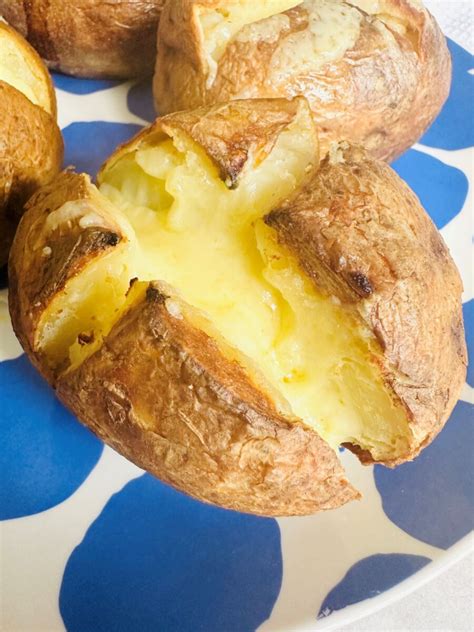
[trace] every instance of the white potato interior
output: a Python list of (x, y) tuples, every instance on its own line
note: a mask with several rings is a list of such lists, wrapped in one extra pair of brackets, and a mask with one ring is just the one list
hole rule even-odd
[(222, 2), (216, 8), (200, 7), (198, 15), (202, 36), (203, 46), (208, 66), (208, 84), (212, 85), (216, 75), (217, 65), (229, 41), (246, 25), (283, 12), (299, 4), (302, 0), (233, 0), (229, 2)]
[(348, 441), (369, 450), (376, 459), (386, 459), (406, 451), (408, 427), (404, 412), (395, 405), (377, 369), (376, 357), (381, 351), (377, 343), (350, 311), (336, 300), (318, 293), (309, 279), (303, 274), (294, 258), (277, 243), (274, 232), (261, 219), (294, 189), (303, 176), (309, 160), (308, 148), (304, 147), (297, 129), (289, 128), (280, 138), (270, 156), (251, 172), (244, 176), (235, 190), (229, 190), (218, 177), (216, 169), (198, 148), (183, 138), (175, 137), (153, 147), (146, 147), (127, 155), (103, 176), (101, 192), (125, 214), (133, 227), (141, 254), (136, 275), (142, 280), (163, 280), (178, 290), (186, 302), (204, 314), (227, 343), (249, 359), (247, 367), (249, 373), (256, 364), (268, 382), (289, 404), (294, 414), (316, 429), (334, 447)]
[(81, 273), (71, 280), (46, 312), (38, 328), (37, 347), (45, 351), (51, 366), (62, 368), (68, 366), (74, 368), (101, 346), (104, 337), (122, 312), (126, 295), (135, 270), (133, 256), (128, 247), (124, 246), (96, 260)]
[[(90, 257), (90, 261), (83, 270), (68, 281), (65, 287), (58, 291), (42, 315), (36, 331), (35, 348), (45, 352), (51, 367), (61, 368), (74, 367), (101, 346), (103, 338), (123, 311), (125, 298), (132, 279), (136, 277), (137, 244), (134, 233), (128, 221), (92, 186), (88, 198), (68, 201), (48, 214), (46, 221), (41, 218), (41, 231), (33, 248), (42, 246), (50, 241), (48, 237), (58, 230), (68, 233), (77, 222), (81, 230), (90, 229), (122, 236), (120, 242), (111, 249), (107, 247), (100, 256)], [(51, 247), (49, 251), (42, 254), (46, 257), (53, 255)]]
[(29, 51), (26, 44), (23, 48), (16, 38), (0, 24), (0, 80), (11, 85), (27, 97), (32, 103), (39, 106), (52, 115), (52, 104), (49, 92), (46, 71), (39, 63), (35, 56)]

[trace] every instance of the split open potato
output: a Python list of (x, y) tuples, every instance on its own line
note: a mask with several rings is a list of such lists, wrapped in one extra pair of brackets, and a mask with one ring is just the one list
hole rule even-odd
[(26, 37), (52, 69), (76, 76), (95, 78), (125, 78), (152, 74), (156, 55), (156, 36), (160, 13), (165, 0), (115, 0), (106, 2), (94, 0), (12, 0), (0, 0), (0, 15)]
[(338, 459), (338, 446), (345, 445), (364, 462), (394, 465), (414, 458), (442, 428), (456, 401), (465, 377), (466, 354), (462, 319), (460, 278), (443, 240), (416, 197), (388, 166), (367, 156), (362, 148), (336, 144), (320, 165), (317, 136), (309, 106), (303, 98), (284, 100), (242, 101), (163, 117), (122, 147), (101, 168), (96, 189), (85, 174), (64, 173), (34, 196), (16, 234), (10, 262), (10, 307), (14, 328), (29, 357), (79, 419), (119, 452), (168, 483), (196, 498), (230, 508), (265, 515), (295, 515), (338, 507), (359, 495), (347, 480)]
[(322, 156), (326, 154), (331, 142), (345, 140), (362, 144), (376, 157), (386, 160), (395, 159), (417, 140), (436, 117), (448, 95), (451, 81), (451, 62), (445, 39), (435, 20), (419, 0), (177, 0), (167, 3), (160, 22), (154, 89), (157, 111), (162, 114), (236, 99), (307, 96), (319, 131)]
[(63, 152), (63, 144), (61, 134), (56, 122), (56, 99), (51, 79), (45, 66), (35, 51), (16, 31), (0, 21), (0, 227), (0, 268), (6, 264), (10, 247), (16, 227), (23, 210), (23, 205), (36, 189), (48, 182), (58, 174), (62, 166)]

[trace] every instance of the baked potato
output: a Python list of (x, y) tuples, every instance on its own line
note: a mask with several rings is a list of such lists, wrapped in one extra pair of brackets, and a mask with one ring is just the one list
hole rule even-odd
[(23, 209), (23, 205), (36, 189), (45, 184), (57, 175), (61, 168), (63, 156), (63, 146), (61, 134), (56, 123), (56, 102), (54, 89), (49, 75), (42, 61), (32, 47), (14, 30), (0, 21), (0, 226), (0, 268), (6, 264), (9, 250), (18, 221)]
[(449, 93), (451, 77), (451, 61), (444, 37), (434, 19), (418, 0), (247, 0), (177, 0), (168, 3), (162, 14), (154, 86), (156, 108), (161, 114), (235, 99), (306, 96), (310, 103), (318, 127), (322, 155), (326, 154), (331, 142), (344, 140), (362, 144), (376, 157), (389, 161), (400, 155), (418, 139), (436, 117)]
[(76, 76), (95, 78), (126, 78), (152, 74), (156, 55), (156, 36), (159, 17), (165, 0), (28, 0), (0, 0), (0, 13), (6, 20), (26, 37), (52, 69)]
[(10, 310), (15, 331), (28, 356), (78, 418), (115, 449), (162, 480), (199, 499), (233, 509), (265, 515), (298, 515), (337, 507), (360, 495), (346, 479), (337, 455), (340, 444), (355, 452), (362, 462), (392, 466), (415, 457), (441, 429), (453, 408), (465, 378), (466, 353), (461, 308), (461, 280), (442, 238), (413, 193), (388, 166), (369, 157), (362, 148), (339, 143), (319, 165), (318, 142), (311, 111), (304, 97), (291, 100), (245, 100), (163, 117), (122, 147), (101, 168), (96, 189), (87, 175), (65, 172), (33, 197), (18, 229), (10, 260)]

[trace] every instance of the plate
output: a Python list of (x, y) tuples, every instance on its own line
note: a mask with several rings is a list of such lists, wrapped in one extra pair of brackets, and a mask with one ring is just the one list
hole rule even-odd
[[(303, 518), (264, 519), (213, 508), (190, 499), (155, 480), (116, 454), (75, 421), (27, 362), (11, 330), (7, 310), (7, 289), (0, 291), (0, 432), (2, 437), (0, 503), (3, 567), (2, 630), (85, 632), (127, 630), (231, 631), (326, 630), (355, 620), (410, 592), (469, 551), (474, 511), (474, 489), (472, 469), (474, 366), (470, 367), (463, 393), (446, 428), (417, 460), (391, 471), (382, 467), (362, 467), (347, 451), (341, 455), (350, 478), (364, 497), (336, 511)], [(474, 343), (474, 307), (471, 268), (473, 127), (469, 125), (474, 94), (473, 58), (460, 44), (467, 38), (460, 12), (467, 3), (458, 2), (458, 10), (439, 15), (449, 35), (454, 65), (453, 91), (442, 113), (420, 142), (393, 165), (412, 187), (441, 231), (465, 280), (464, 311), (470, 353)], [(66, 141), (66, 164), (93, 174), (117, 144), (127, 139), (154, 117), (149, 83), (125, 83), (77, 80), (56, 74), (60, 124)]]

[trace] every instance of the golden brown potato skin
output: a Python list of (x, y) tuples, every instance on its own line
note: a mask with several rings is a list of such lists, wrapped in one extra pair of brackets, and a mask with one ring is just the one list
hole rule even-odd
[[(302, 4), (286, 12), (290, 25), (272, 41), (247, 38), (244, 42), (234, 38), (219, 61), (216, 79), (210, 88), (206, 87), (207, 68), (196, 17), (198, 8), (222, 5), (218, 0), (176, 0), (165, 7), (160, 22), (158, 52), (154, 83), (155, 105), (161, 114), (241, 98), (292, 97), (302, 93), (309, 101), (319, 130), (321, 155), (326, 155), (330, 142), (344, 140), (364, 145), (374, 156), (387, 161), (395, 159), (419, 138), (438, 114), (448, 95), (451, 81), (451, 62), (445, 39), (433, 17), (424, 9), (409, 0), (378, 0), (379, 11), (407, 29), (402, 35), (392, 25), (386, 26), (377, 18), (364, 13), (357, 43), (340, 58), (313, 70), (282, 77), (271, 67), (271, 60), (288, 36), (308, 29), (308, 13)], [(348, 1), (344, 5), (366, 5), (363, 0)]]
[(114, 328), (99, 351), (72, 373), (61, 377), (56, 385), (58, 395), (67, 406), (98, 435), (115, 449), (162, 480), (198, 499), (240, 511), (265, 515), (300, 515), (337, 507), (359, 496), (346, 479), (335, 454), (315, 432), (296, 421), (286, 419), (278, 412), (268, 397), (254, 386), (238, 363), (224, 357), (214, 341), (183, 318), (172, 316), (166, 308), (166, 296), (158, 284), (150, 284), (144, 300), (133, 306)]
[(8, 253), (16, 226), (23, 211), (23, 206), (34, 191), (54, 178), (61, 168), (63, 157), (63, 143), (60, 131), (54, 119), (40, 107), (35, 105), (21, 93), (10, 85), (0, 81), (0, 154), (0, 267), (7, 263)]
[[(178, 112), (158, 118), (155, 122), (117, 149), (101, 168), (97, 177), (100, 184), (103, 172), (109, 169), (127, 153), (134, 151), (144, 144), (154, 142), (160, 137), (172, 136), (177, 133), (185, 134), (205, 150), (208, 156), (218, 169), (222, 180), (231, 188), (237, 185), (239, 176), (250, 161), (250, 157), (258, 155), (261, 159), (270, 152), (281, 132), (291, 124), (302, 110), (307, 111), (307, 101), (302, 97), (297, 97), (291, 100), (281, 100), (266, 99), (244, 100), (204, 107), (189, 111)], [(317, 147), (318, 140), (314, 129), (314, 143)], [(315, 156), (314, 165), (318, 164), (319, 158)]]
[[(453, 409), (465, 380), (467, 360), (461, 302), (462, 284), (458, 271), (440, 234), (414, 194), (390, 167), (368, 157), (363, 149), (344, 145), (327, 157), (313, 176), (291, 199), (267, 216), (265, 221), (277, 231), (280, 241), (292, 251), (317, 287), (339, 298), (344, 304), (352, 304), (375, 335), (384, 351), (382, 371), (386, 381), (407, 411), (412, 433), (410, 453), (384, 465), (394, 465), (416, 456), (440, 431)], [(363, 462), (372, 462), (371, 455), (354, 448)]]
[(156, 34), (160, 13), (165, 0), (111, 0), (107, 1), (83, 0), (0, 0), (0, 14), (26, 37), (45, 60), (50, 68), (75, 76), (94, 78), (125, 78), (152, 74), (156, 52)]

